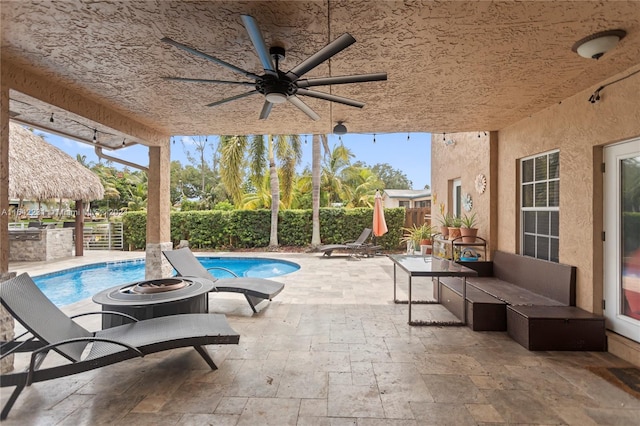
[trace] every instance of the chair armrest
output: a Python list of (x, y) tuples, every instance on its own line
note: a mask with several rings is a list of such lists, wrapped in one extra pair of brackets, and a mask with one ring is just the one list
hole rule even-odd
[(217, 270), (222, 270), (229, 273), (233, 276), (236, 277), (238, 277), (238, 275), (231, 270), (223, 267), (209, 267), (211, 268), (207, 268), (207, 271), (216, 269)]
[(90, 312), (78, 314), (72, 316), (69, 318), (73, 319), (84, 316), (93, 315), (104, 315), (102, 314), (114, 315), (124, 317), (132, 320), (136, 322), (140, 321), (136, 318), (132, 316), (125, 313), (114, 311), (98, 311), (96, 312)]

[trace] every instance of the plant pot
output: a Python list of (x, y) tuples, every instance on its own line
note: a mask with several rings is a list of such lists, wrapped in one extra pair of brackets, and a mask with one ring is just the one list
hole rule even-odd
[(476, 238), (478, 230), (477, 228), (460, 228), (460, 232), (462, 237), (462, 242), (465, 243), (474, 243), (476, 240)]
[(448, 239), (451, 240), (452, 240), (461, 236), (461, 233), (460, 228), (456, 227), (448, 227)]
[(448, 236), (449, 232), (449, 228), (446, 226), (440, 226), (440, 231), (442, 235), (442, 237), (446, 239)]
[(432, 252), (432, 240), (428, 240), (424, 239), (420, 241), (421, 255), (427, 254), (431, 254)]

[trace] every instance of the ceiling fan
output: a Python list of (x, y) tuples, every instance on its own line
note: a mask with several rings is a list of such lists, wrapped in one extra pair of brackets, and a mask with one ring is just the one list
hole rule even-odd
[(279, 63), (286, 56), (284, 47), (274, 46), (267, 50), (265, 42), (254, 18), (248, 15), (242, 15), (242, 20), (264, 69), (264, 75), (259, 75), (242, 69), (213, 56), (204, 53), (166, 37), (162, 38), (161, 41), (187, 52), (225, 67), (254, 81), (235, 81), (200, 79), (196, 79), (177, 77), (163, 77), (167, 80), (187, 82), (227, 84), (254, 87), (251, 91), (210, 103), (209, 107), (217, 106), (232, 101), (256, 94), (264, 94), (265, 100), (259, 119), (267, 119), (274, 104), (290, 102), (313, 120), (318, 120), (320, 116), (301, 100), (298, 96), (305, 96), (343, 104), (359, 108), (363, 107), (364, 103), (343, 97), (309, 89), (309, 87), (387, 80), (387, 73), (378, 73), (305, 79), (300, 78), (325, 61), (348, 47), (357, 41), (350, 34), (345, 33), (286, 73), (279, 69)]

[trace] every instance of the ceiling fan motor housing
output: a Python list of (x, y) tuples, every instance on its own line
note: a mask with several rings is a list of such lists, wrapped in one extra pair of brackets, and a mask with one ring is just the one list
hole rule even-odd
[(256, 83), (255, 87), (258, 92), (266, 96), (272, 93), (278, 93), (287, 96), (295, 95), (298, 87), (286, 77), (284, 73), (278, 71), (278, 77), (268, 74), (261, 77)]

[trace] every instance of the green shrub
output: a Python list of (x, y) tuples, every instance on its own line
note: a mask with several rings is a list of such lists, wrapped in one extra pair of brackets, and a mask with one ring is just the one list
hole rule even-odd
[[(171, 213), (171, 239), (175, 245), (182, 240), (188, 240), (191, 247), (199, 249), (222, 249), (267, 247), (269, 243), (271, 220), (271, 211), (266, 209), (258, 210), (231, 210), (183, 211)], [(373, 220), (373, 209), (369, 208), (346, 209), (342, 208), (320, 208), (321, 239), (324, 244), (341, 243), (355, 240), (365, 228), (371, 228)], [(311, 243), (312, 231), (312, 210), (284, 210), (279, 212), (278, 234), (279, 244), (286, 246), (307, 246)], [(146, 214), (142, 212), (127, 212), (122, 217), (125, 243), (133, 249), (144, 249), (146, 245)], [(375, 237), (374, 242), (386, 250), (399, 248), (405, 216), (403, 208), (385, 209), (385, 217), (389, 232), (381, 237)]]
[(131, 247), (133, 249), (144, 249), (146, 246), (146, 220), (147, 222), (146, 212), (141, 212), (138, 211), (134, 212), (125, 212), (122, 217), (124, 240), (125, 246)]

